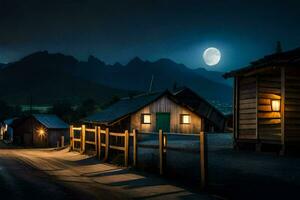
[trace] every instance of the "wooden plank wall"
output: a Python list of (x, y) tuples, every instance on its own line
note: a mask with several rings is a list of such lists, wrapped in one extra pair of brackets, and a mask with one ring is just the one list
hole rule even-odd
[(256, 139), (256, 79), (255, 75), (250, 77), (240, 77), (240, 78), (237, 84), (238, 84), (238, 92), (237, 92), (239, 96), (237, 102), (239, 108), (238, 119), (238, 139)]
[(291, 143), (300, 142), (300, 113), (299, 115), (300, 109), (300, 70), (295, 67), (288, 67), (290, 68), (286, 68), (286, 88), (285, 92), (286, 96), (285, 105), (285, 140), (287, 143)]
[[(141, 132), (155, 132), (156, 130), (156, 113), (159, 112), (169, 112), (170, 114), (170, 126), (171, 132), (180, 133), (196, 133), (201, 131), (201, 118), (192, 112), (185, 108), (175, 103), (165, 96), (147, 106), (143, 108), (137, 112), (131, 115), (131, 129), (135, 129), (140, 131)], [(190, 114), (191, 118), (191, 123), (189, 124), (181, 124), (180, 121), (180, 114)], [(144, 112), (144, 114), (150, 113), (151, 115), (151, 124), (142, 124), (141, 121), (141, 116)]]
[(259, 139), (263, 142), (280, 143), (281, 141), (281, 112), (273, 112), (271, 105), (273, 100), (281, 100), (281, 69), (274, 69), (269, 71), (259, 74), (258, 79), (258, 114), (257, 112), (258, 118), (258, 135)]

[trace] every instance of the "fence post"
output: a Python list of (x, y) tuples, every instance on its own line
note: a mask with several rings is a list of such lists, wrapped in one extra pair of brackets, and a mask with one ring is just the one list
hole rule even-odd
[(105, 133), (105, 156), (104, 161), (107, 161), (109, 152), (109, 128), (106, 128)]
[(85, 125), (82, 125), (81, 132), (81, 152), (82, 154), (85, 153), (85, 138), (86, 140), (85, 135)]
[(159, 150), (160, 166), (160, 175), (163, 175), (164, 169), (164, 145), (163, 136), (163, 132), (160, 128), (159, 133)]
[(133, 129), (133, 166), (136, 167), (137, 165), (137, 133), (135, 129)]
[(61, 147), (64, 147), (64, 136), (61, 136)]
[(97, 126), (95, 126), (94, 139), (95, 145), (95, 149), (97, 155), (97, 149), (98, 151), (97, 146)]
[(71, 125), (70, 128), (70, 151), (74, 150), (74, 138), (73, 125)]
[(124, 151), (125, 157), (124, 155), (125, 161), (125, 167), (128, 167), (128, 163), (129, 157), (128, 159), (129, 155), (129, 134), (127, 129), (125, 132), (125, 142), (124, 140), (125, 146), (125, 153)]
[(100, 161), (101, 153), (101, 129), (99, 125), (97, 128), (97, 150), (98, 148), (97, 153), (98, 158)]
[(204, 189), (206, 187), (207, 179), (207, 159), (206, 140), (205, 133), (202, 131), (200, 131), (200, 163), (201, 181), (201, 189)]

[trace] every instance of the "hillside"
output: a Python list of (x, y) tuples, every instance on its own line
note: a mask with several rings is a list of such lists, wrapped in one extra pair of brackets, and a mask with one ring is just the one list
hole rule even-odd
[(0, 83), (1, 99), (13, 104), (29, 104), (31, 97), (33, 104), (51, 104), (56, 101), (64, 100), (68, 100), (73, 103), (77, 103), (88, 98), (92, 98), (100, 102), (104, 102), (110, 100), (115, 95), (127, 95), (126, 91), (115, 89), (75, 77), (70, 73), (73, 67), (78, 61), (73, 57), (60, 54), (49, 54), (46, 52), (39, 52), (26, 57), (18, 62), (12, 63), (7, 67), (0, 71)]
[(200, 68), (196, 70), (191, 69), (182, 64), (178, 64), (168, 59), (161, 59), (154, 62), (144, 61), (137, 57), (133, 59), (126, 65), (117, 64), (113, 65), (108, 65), (94, 57), (91, 56), (87, 62), (79, 62), (76, 70), (77, 75), (102, 84), (117, 88), (134, 90), (147, 91), (150, 85), (152, 74), (154, 77), (153, 90), (160, 90), (168, 88), (172, 89), (176, 84), (178, 87), (183, 86), (187, 86), (198, 92), (202, 96), (209, 100), (214, 100), (224, 102), (231, 102), (232, 98), (232, 89), (229, 83), (223, 80), (220, 72), (210, 72)]
[(82, 101), (83, 99), (92, 98), (100, 102), (104, 102), (110, 99), (115, 95), (119, 96), (128, 95), (128, 91), (148, 91), (152, 76), (154, 77), (153, 86), (153, 90), (159, 90), (172, 89), (175, 87), (187, 86), (194, 90), (208, 100), (224, 103), (231, 103), (232, 94), (232, 88), (224, 82), (223, 78), (219, 76), (221, 72), (210, 72), (203, 69), (191, 69), (182, 64), (178, 64), (168, 59), (161, 59), (154, 62), (144, 61), (137, 57), (131, 60), (128, 64), (124, 65), (117, 63), (113, 65), (108, 65), (93, 56), (89, 57), (88, 61), (79, 61), (73, 57), (60, 54), (50, 54), (45, 51), (32, 54), (14, 63), (9, 63), (0, 72), (0, 89), (2, 93), (1, 98), (12, 103), (16, 103), (29, 104), (31, 96), (34, 104), (46, 104), (65, 99), (75, 103)]

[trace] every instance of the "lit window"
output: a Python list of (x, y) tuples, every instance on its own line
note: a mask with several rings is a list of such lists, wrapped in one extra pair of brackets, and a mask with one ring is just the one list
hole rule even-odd
[(142, 124), (150, 124), (151, 122), (151, 114), (142, 114)]
[(183, 124), (190, 124), (191, 120), (191, 118), (189, 114), (181, 114), (180, 117), (180, 123)]
[(272, 111), (276, 111), (274, 112), (278, 111), (276, 112), (280, 111), (280, 100), (272, 100)]

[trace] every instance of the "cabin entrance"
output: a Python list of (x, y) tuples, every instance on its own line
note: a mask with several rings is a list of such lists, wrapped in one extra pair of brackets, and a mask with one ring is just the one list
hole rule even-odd
[(170, 113), (166, 113), (160, 112), (158, 113), (156, 113), (156, 131), (159, 131), (159, 129), (163, 129), (161, 130), (165, 132), (170, 132)]

